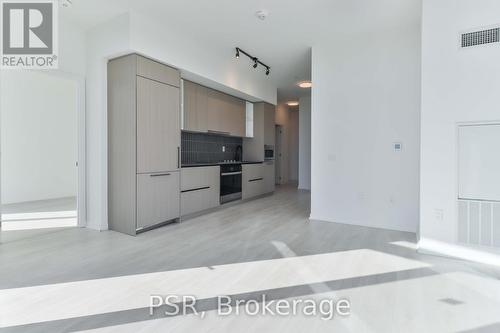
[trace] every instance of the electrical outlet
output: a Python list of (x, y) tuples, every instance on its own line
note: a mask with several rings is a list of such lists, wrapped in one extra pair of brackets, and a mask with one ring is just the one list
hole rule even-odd
[(225, 152), (225, 146), (222, 146), (222, 152)]

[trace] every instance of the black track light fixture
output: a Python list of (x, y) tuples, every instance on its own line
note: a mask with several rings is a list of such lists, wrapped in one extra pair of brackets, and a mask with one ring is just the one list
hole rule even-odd
[(236, 53), (235, 57), (238, 58), (239, 58), (240, 54), (241, 53), (248, 57), (249, 58), (253, 61), (253, 68), (256, 69), (260, 63), (266, 70), (265, 73), (267, 76), (270, 74), (270, 66), (267, 65), (260, 61), (258, 58), (251, 55), (238, 47), (236, 47)]

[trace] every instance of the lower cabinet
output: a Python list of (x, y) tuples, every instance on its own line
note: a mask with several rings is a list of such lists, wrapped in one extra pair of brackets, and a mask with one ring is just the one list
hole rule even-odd
[(247, 199), (261, 195), (274, 192), (275, 188), (275, 170), (274, 161), (267, 161), (263, 163), (253, 164), (246, 164), (242, 166), (243, 175), (242, 180), (242, 198)]
[(180, 183), (180, 175), (178, 171), (158, 173), (146, 174), (137, 174), (137, 230), (141, 229), (174, 219), (180, 217), (180, 198), (178, 190)]
[(264, 178), (264, 172), (262, 164), (246, 164), (242, 166), (243, 175), (242, 176), (242, 199), (247, 199), (264, 194), (265, 193)]
[(209, 166), (207, 167), (201, 167), (185, 168), (181, 169), (181, 215), (184, 216), (200, 212), (209, 209), (217, 207), (220, 205), (220, 166)]

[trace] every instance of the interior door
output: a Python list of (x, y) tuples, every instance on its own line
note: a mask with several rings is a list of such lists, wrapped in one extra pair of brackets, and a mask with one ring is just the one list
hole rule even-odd
[(141, 77), (137, 77), (137, 173), (148, 173), (170, 171), (179, 169), (180, 126), (180, 115), (179, 88)]

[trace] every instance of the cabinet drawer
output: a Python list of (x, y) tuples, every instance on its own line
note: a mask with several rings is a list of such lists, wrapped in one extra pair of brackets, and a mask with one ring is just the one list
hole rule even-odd
[(181, 169), (181, 191), (185, 191), (205, 187), (214, 187), (219, 188), (220, 180), (220, 166), (209, 166), (207, 167), (201, 167), (185, 168)]
[(259, 178), (263, 178), (264, 174), (263, 173), (263, 164), (259, 163), (260, 164), (245, 164), (242, 166), (243, 176), (243, 182), (253, 179)]
[(195, 213), (200, 212), (212, 208), (214, 208), (220, 205), (220, 194), (218, 190), (212, 187), (207, 186), (202, 188), (190, 190), (185, 192), (181, 192), (181, 215), (184, 216)]
[(178, 171), (174, 172), (170, 172), (150, 174), (137, 174), (137, 229), (151, 226), (180, 217), (180, 197), (179, 193), (180, 183), (180, 176)]
[(180, 87), (180, 75), (179, 71), (175, 69), (150, 59), (145, 58), (141, 56), (137, 56), (137, 75), (145, 77), (154, 80), (177, 87)]
[(264, 180), (261, 176), (260, 178), (254, 178), (243, 182), (242, 187), (242, 199), (247, 199), (264, 194), (265, 186)]

